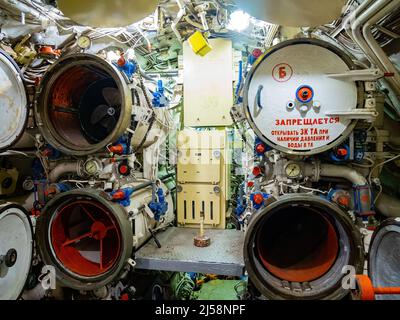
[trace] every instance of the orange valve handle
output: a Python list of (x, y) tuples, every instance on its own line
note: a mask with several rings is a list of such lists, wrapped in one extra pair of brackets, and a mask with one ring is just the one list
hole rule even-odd
[(378, 294), (387, 295), (396, 295), (400, 294), (400, 287), (384, 287), (382, 288), (374, 288), (375, 294), (380, 295)]
[(400, 294), (400, 287), (381, 287), (377, 288), (373, 287), (373, 284), (371, 280), (368, 276), (364, 275), (357, 275), (356, 278), (359, 295), (360, 300), (366, 301), (370, 301), (375, 300), (375, 296), (378, 295), (391, 295)]
[(296, 95), (299, 102), (300, 101), (302, 103), (307, 103), (313, 100), (314, 96), (314, 90), (309, 86), (300, 86), (302, 87), (298, 88)]

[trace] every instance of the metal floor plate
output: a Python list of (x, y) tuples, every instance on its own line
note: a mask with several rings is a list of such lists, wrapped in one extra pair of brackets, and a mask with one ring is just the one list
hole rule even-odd
[(136, 268), (148, 270), (157, 270), (181, 272), (192, 272), (223, 275), (230, 276), (242, 276), (244, 273), (244, 260), (243, 255), (244, 233), (234, 230), (207, 230), (206, 233), (211, 239), (211, 245), (206, 248), (198, 248), (194, 246), (193, 239), (198, 233), (198, 229), (182, 228), (170, 228), (155, 235), (163, 247), (159, 249), (153, 239), (135, 253)]

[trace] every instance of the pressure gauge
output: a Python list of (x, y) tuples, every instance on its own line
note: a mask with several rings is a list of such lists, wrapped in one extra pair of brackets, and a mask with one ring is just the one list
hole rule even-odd
[(97, 175), (102, 169), (101, 163), (100, 163), (94, 159), (89, 159), (85, 164), (85, 166), (84, 166), (86, 174), (90, 175), (91, 176)]
[(87, 49), (91, 46), (92, 42), (90, 38), (87, 36), (80, 36), (77, 40), (77, 45), (82, 49)]
[(290, 163), (286, 166), (285, 170), (287, 177), (292, 179), (300, 177), (302, 173), (302, 169), (300, 165), (297, 163)]

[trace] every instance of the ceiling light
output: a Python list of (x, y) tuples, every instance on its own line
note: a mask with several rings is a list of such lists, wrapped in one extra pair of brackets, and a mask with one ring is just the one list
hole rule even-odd
[(230, 16), (230, 20), (228, 26), (226, 27), (230, 30), (241, 32), (245, 30), (250, 26), (250, 22), (251, 16), (247, 13), (243, 11), (239, 10), (238, 11), (234, 11)]

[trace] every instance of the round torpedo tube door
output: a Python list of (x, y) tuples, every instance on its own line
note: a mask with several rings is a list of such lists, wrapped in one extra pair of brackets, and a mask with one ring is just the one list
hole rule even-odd
[(132, 253), (133, 245), (132, 226), (124, 207), (111, 201), (105, 193), (90, 189), (81, 189), (60, 194), (49, 202), (37, 222), (36, 233), (38, 246), (44, 263), (55, 267), (57, 280), (61, 285), (78, 290), (95, 290), (108, 284), (115, 279), (126, 265)]
[[(392, 218), (383, 222), (373, 234), (369, 250), (368, 269), (368, 274), (374, 288), (400, 288), (400, 218)], [(396, 300), (400, 299), (400, 294), (380, 294), (372, 292), (375, 300)]]
[(29, 273), (31, 266), (33, 251), (33, 231), (31, 222), (29, 216), (23, 208), (12, 204), (4, 204), (0, 206), (0, 300), (14, 300), (18, 299), (24, 289)]
[(9, 55), (0, 50), (0, 112), (1, 116), (0, 125), (0, 150), (5, 150), (13, 146), (21, 137), (25, 129), (28, 117), (27, 97), (24, 85), (18, 67)]
[(114, 65), (95, 55), (82, 53), (73, 55), (68, 55), (60, 59), (51, 66), (41, 80), (36, 96), (34, 112), (39, 129), (46, 140), (57, 149), (66, 154), (77, 156), (84, 156), (95, 153), (106, 148), (109, 144), (118, 140), (131, 124), (132, 106), (132, 97), (128, 79)]
[(287, 300), (291, 299), (300, 300), (340, 300), (349, 294), (349, 290), (342, 287), (343, 274), (341, 272), (345, 266), (354, 266), (357, 274), (363, 271), (364, 255), (361, 234), (344, 211), (335, 205), (319, 197), (302, 194), (292, 194), (277, 199), (268, 206), (260, 211), (249, 224), (244, 244), (244, 258), (249, 280), (265, 298), (275, 300)]
[(352, 61), (333, 46), (317, 40), (304, 39), (283, 42), (264, 55), (253, 67), (247, 80), (244, 100), (247, 118), (251, 126), (259, 137), (270, 146), (285, 153), (300, 155), (309, 155), (321, 153), (338, 145), (344, 141), (354, 128), (356, 121), (343, 116), (331, 116), (332, 112), (344, 114), (357, 108), (359, 103), (358, 83), (350, 79), (336, 79), (330, 75), (339, 73), (344, 74), (354, 68)]

